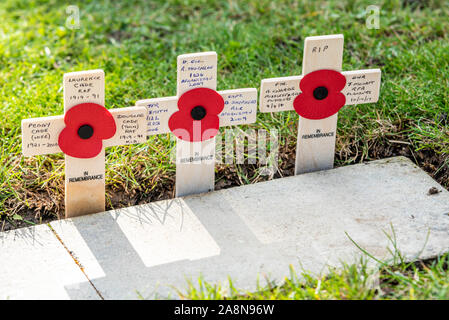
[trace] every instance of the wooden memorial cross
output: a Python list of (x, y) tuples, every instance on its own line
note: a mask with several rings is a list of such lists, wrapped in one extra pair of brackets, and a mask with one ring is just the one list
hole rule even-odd
[(344, 40), (343, 35), (328, 35), (324, 36), (306, 37), (305, 42), (303, 60), (303, 71), (301, 76), (295, 76), (266, 79), (262, 80), (260, 96), (260, 112), (274, 112), (294, 110), (299, 114), (295, 174), (303, 173), (333, 168), (338, 110), (345, 105), (349, 105), (378, 102), (381, 73), (380, 69), (373, 69), (341, 72)]
[(104, 107), (105, 103), (105, 79), (103, 70), (86, 71), (69, 73), (64, 75), (64, 115), (22, 120), (22, 151), (25, 156), (33, 156), (61, 152), (65, 152), (65, 217), (71, 217), (105, 211), (105, 147), (146, 142), (146, 108), (140, 107), (131, 107), (108, 110)]
[(176, 164), (176, 197), (199, 193), (207, 192), (214, 189), (215, 147), (215, 137), (220, 127), (252, 123), (256, 122), (257, 104), (257, 89), (251, 88), (221, 91), (216, 92), (217, 80), (217, 52), (202, 52), (204, 53), (185, 54), (177, 57), (177, 96), (136, 101), (136, 106), (146, 106), (148, 110), (148, 135), (164, 134), (172, 132), (176, 137), (177, 141)]

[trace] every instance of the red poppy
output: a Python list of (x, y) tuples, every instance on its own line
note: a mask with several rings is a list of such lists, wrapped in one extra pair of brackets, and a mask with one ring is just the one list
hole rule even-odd
[(302, 79), (300, 83), (301, 92), (295, 99), (293, 103), (294, 108), (297, 113), (304, 118), (316, 120), (326, 118), (336, 113), (345, 105), (346, 99), (344, 95), (341, 91), (346, 85), (346, 78), (339, 72), (332, 70), (319, 70), (307, 74)]
[(179, 111), (175, 112), (169, 119), (168, 124), (171, 131), (175, 136), (182, 140), (193, 142), (204, 141), (212, 138), (217, 135), (219, 128), (219, 115), (222, 111), (224, 107), (224, 98), (214, 90), (206, 88), (197, 88), (186, 92), (178, 99), (178, 107)]
[(64, 121), (66, 126), (59, 135), (58, 140), (58, 144), (61, 150), (67, 155), (77, 158), (92, 158), (98, 155), (102, 149), (102, 140), (112, 138), (116, 131), (116, 126), (115, 121), (111, 113), (103, 106), (93, 103), (82, 103), (71, 108), (65, 114)]

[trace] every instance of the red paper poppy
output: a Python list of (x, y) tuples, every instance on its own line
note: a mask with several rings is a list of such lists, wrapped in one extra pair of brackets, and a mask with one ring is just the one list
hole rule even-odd
[(74, 106), (65, 113), (64, 121), (66, 126), (59, 135), (58, 140), (58, 144), (61, 150), (67, 155), (77, 158), (92, 158), (98, 155), (102, 149), (102, 140), (112, 138), (116, 131), (116, 126), (115, 121), (111, 113), (103, 106), (93, 103), (84, 103)]
[(297, 113), (304, 118), (316, 120), (326, 118), (336, 113), (345, 105), (346, 99), (343, 93), (341, 93), (346, 84), (346, 78), (339, 72), (332, 70), (319, 70), (307, 74), (301, 79), (300, 86), (301, 92), (295, 99), (293, 103), (294, 108)]
[(193, 142), (204, 141), (212, 138), (217, 135), (219, 128), (219, 115), (222, 111), (224, 107), (224, 98), (214, 90), (206, 88), (197, 88), (186, 92), (178, 99), (178, 107), (179, 111), (175, 112), (169, 119), (168, 124), (171, 131), (175, 136), (182, 140)]

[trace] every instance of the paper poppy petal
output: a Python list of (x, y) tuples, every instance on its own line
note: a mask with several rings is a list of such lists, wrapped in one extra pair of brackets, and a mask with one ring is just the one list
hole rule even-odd
[(319, 70), (309, 73), (303, 77), (300, 83), (300, 88), (302, 92), (308, 92), (312, 93), (316, 87), (323, 86), (327, 88), (331, 92), (340, 92), (345, 87), (346, 83), (346, 79), (341, 73), (334, 70), (322, 69), (324, 70)]
[[(111, 138), (115, 135), (116, 129), (115, 121), (111, 113), (103, 106), (93, 103), (84, 103), (73, 107), (65, 113), (64, 120), (66, 126), (61, 132), (58, 137), (58, 144), (61, 150), (67, 155), (77, 158), (92, 158), (98, 155), (101, 151), (103, 147), (102, 140)], [(85, 125), (90, 126), (93, 130), (92, 134), (89, 138), (83, 139), (79, 136), (78, 131), (80, 127)]]
[(180, 111), (176, 112), (170, 116), (168, 123), (169, 128), (172, 133), (177, 137), (182, 140), (191, 141), (190, 138), (192, 135), (189, 124), (190, 123), (185, 120), (189, 117), (189, 115)]
[[(197, 121), (202, 123), (201, 124), (201, 136), (196, 138), (194, 134), (194, 141), (205, 141), (210, 139), (216, 136), (219, 130), (219, 119), (218, 115), (208, 115), (201, 121)], [(199, 140), (195, 139), (199, 137)], [(195, 120), (194, 123), (196, 122)]]
[(293, 104), (296, 112), (302, 117), (309, 119), (314, 120), (324, 119), (329, 117), (336, 113), (345, 105), (346, 99), (342, 93), (338, 92), (328, 96), (326, 99), (320, 101), (315, 99), (313, 95), (301, 94), (296, 97)]

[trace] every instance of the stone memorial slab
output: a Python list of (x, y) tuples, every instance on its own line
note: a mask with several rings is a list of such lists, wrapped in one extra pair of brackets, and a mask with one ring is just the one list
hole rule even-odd
[[(92, 286), (84, 287), (82, 292), (76, 288), (87, 279), (73, 259), (52, 231), (47, 224), (4, 232), (0, 232), (0, 300), (35, 299), (101, 299)], [(77, 291), (70, 294), (66, 290), (73, 290)]]
[(349, 71), (341, 72), (343, 59), (343, 48), (344, 38), (342, 34), (309, 37), (305, 38), (302, 75), (267, 79), (262, 79), (260, 93), (260, 112), (277, 112), (295, 110), (299, 115), (295, 172), (297, 174), (333, 168), (338, 112), (343, 106), (368, 103), (374, 103), (378, 101), (381, 81), (381, 69), (376, 69)]
[[(290, 275), (290, 265), (298, 272), (305, 270), (315, 274), (325, 274), (329, 266), (340, 267), (342, 262), (356, 263), (363, 254), (355, 245), (353, 241), (377, 258), (391, 263), (393, 244), (389, 236), (394, 238), (394, 243), (407, 260), (427, 259), (449, 251), (449, 193), (423, 171), (406, 158), (398, 157), (284, 178), (203, 194), (195, 195), (50, 223), (70, 251), (78, 258), (89, 278), (105, 299), (179, 298), (177, 289), (184, 293), (189, 279), (197, 286), (198, 276), (213, 284), (221, 284), (226, 287), (229, 275), (237, 289), (256, 291), (258, 282), (263, 287), (268, 279), (279, 284)], [(68, 294), (74, 298), (85, 295), (91, 290), (91, 284), (85, 280), (77, 286), (66, 287)], [(428, 194), (430, 188), (436, 188), (441, 192)], [(364, 256), (374, 266), (375, 262)]]

